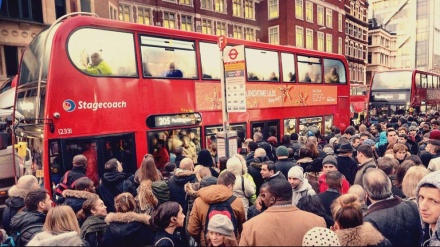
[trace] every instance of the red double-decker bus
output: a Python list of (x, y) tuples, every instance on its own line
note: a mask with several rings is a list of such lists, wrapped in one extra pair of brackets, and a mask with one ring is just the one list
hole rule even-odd
[[(83, 153), (88, 159), (96, 180), (103, 174), (105, 161), (115, 157), (121, 161), (126, 172), (134, 172), (147, 152), (156, 156), (162, 144), (171, 157), (175, 146), (183, 145), (185, 154), (195, 160), (198, 150), (205, 147), (215, 153), (216, 133), (222, 130), (220, 55), (216, 36), (110, 20), (88, 16), (76, 16), (59, 22), (36, 36), (25, 52), (21, 64), (17, 89), (15, 109), (26, 118), (15, 126), (16, 141), (27, 142), (37, 174), (43, 175), (46, 188), (58, 183), (63, 173), (71, 168), (72, 156)], [(284, 134), (303, 133), (311, 129), (327, 134), (333, 124), (343, 129), (349, 124), (349, 89), (346, 60), (344, 56), (230, 38), (227, 46), (244, 45), (246, 62), (246, 94), (238, 96), (246, 100), (247, 112), (229, 114), (230, 129), (236, 131), (241, 139), (252, 138), (254, 131), (261, 131), (265, 139), (272, 135), (279, 139)]]
[(412, 70), (406, 69), (404, 70), (395, 70), (378, 72), (374, 74), (371, 80), (371, 88), (369, 96), (369, 117), (379, 118), (383, 116), (389, 117), (394, 114), (401, 115), (407, 113), (411, 114), (440, 109), (440, 75), (435, 73), (427, 72), (419, 70)]

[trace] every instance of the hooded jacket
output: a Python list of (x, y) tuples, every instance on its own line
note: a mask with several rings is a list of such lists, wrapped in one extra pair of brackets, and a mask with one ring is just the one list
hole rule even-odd
[[(205, 239), (205, 227), (207, 214), (210, 204), (217, 203), (225, 201), (233, 195), (232, 191), (227, 187), (223, 185), (212, 185), (207, 187), (201, 188), (196, 194), (200, 196), (195, 200), (192, 210), (190, 214), (188, 226), (188, 232), (196, 241), (196, 242), (201, 244), (201, 246), (206, 246)], [(243, 224), (245, 220), (245, 214), (241, 198), (237, 198), (231, 203), (231, 207), (237, 220), (237, 226), (239, 234), (242, 230)], [(236, 237), (239, 239), (239, 236)]]
[[(26, 246), (29, 241), (33, 238), (35, 234), (41, 232), (47, 215), (38, 211), (29, 212), (25, 210), (17, 213), (11, 220), (11, 224), (10, 224), (12, 232), (20, 232), (21, 236), (20, 245)], [(29, 226), (32, 225), (38, 226), (23, 232), (24, 228)]]
[(300, 187), (296, 189), (291, 189), (293, 190), (292, 201), (292, 205), (297, 205), (298, 201), (304, 196), (310, 195), (311, 196), (316, 194), (315, 190), (312, 187), (306, 178), (304, 178)]
[(117, 247), (122, 246), (140, 246), (153, 245), (155, 236), (149, 225), (150, 216), (143, 214), (138, 214), (134, 212), (129, 212), (125, 213), (110, 213), (106, 216), (105, 220), (108, 225), (104, 233), (103, 246), (113, 246)]
[(260, 160), (260, 162), (254, 162), (256, 161), (251, 162), (249, 166), (248, 167), (248, 172), (252, 177), (255, 183), (256, 187), (256, 193), (258, 196), (261, 185), (264, 183), (264, 178), (263, 180), (261, 173), (260, 175), (262, 163), (260, 163), (269, 159), (266, 157), (265, 156), (264, 160)]
[(84, 202), (88, 199), (94, 198), (94, 197), (98, 196), (97, 194), (86, 191), (70, 190), (67, 190), (63, 191), (63, 196), (65, 199), (63, 205), (67, 205), (71, 207), (75, 213), (75, 214), (81, 209)]
[(337, 235), (340, 242), (341, 246), (392, 246), (390, 241), (383, 236), (371, 223), (365, 222), (364, 224), (351, 228), (343, 229), (339, 229), (335, 231)]
[(6, 208), (4, 209), (2, 217), (3, 228), (9, 235), (11, 230), (10, 226), (12, 217), (17, 214), (17, 212), (23, 208), (24, 208), (24, 199), (29, 190), (23, 189), (18, 188), (15, 184), (8, 191), (9, 198), (6, 201)]
[(88, 244), (79, 237), (78, 233), (74, 231), (61, 233), (59, 234), (52, 234), (48, 232), (44, 231), (44, 232), (39, 233), (29, 242), (27, 246), (88, 246)]
[(114, 171), (112, 172), (108, 172), (104, 173), (97, 191), (100, 197), (103, 201), (107, 208), (107, 212), (115, 212), (114, 199), (119, 194), (123, 193), (123, 182), (131, 176), (127, 174), (122, 172)]
[[(435, 232), (431, 232), (429, 224), (423, 222), (423, 246), (440, 246), (440, 218), (437, 220)], [(416, 202), (418, 202), (419, 195), (420, 189), (423, 185), (429, 184), (434, 186), (438, 188), (440, 191), (440, 171), (438, 171), (430, 173), (423, 178), (421, 180), (417, 186), (416, 189)]]
[(192, 183), (197, 182), (197, 180), (196, 176), (193, 171), (186, 170), (180, 169), (176, 169), (175, 174), (168, 182), (169, 189), (170, 193), (170, 200), (179, 203), (179, 205), (181, 205), (183, 209), (183, 213), (186, 214), (187, 210), (187, 207), (183, 206), (185, 205), (185, 195), (184, 185), (187, 183)]

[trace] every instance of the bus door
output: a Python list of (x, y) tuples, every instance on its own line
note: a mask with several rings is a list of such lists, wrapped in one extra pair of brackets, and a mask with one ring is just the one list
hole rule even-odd
[(263, 135), (263, 140), (266, 141), (271, 136), (276, 136), (278, 143), (280, 139), (279, 135), (280, 131), (280, 121), (278, 120), (271, 120), (271, 121), (251, 122), (252, 138), (254, 133), (260, 131)]
[[(209, 143), (216, 142), (216, 133), (223, 131), (223, 126), (219, 125), (215, 125), (217, 126), (206, 126), (205, 129), (205, 141), (207, 144), (207, 148)], [(235, 131), (237, 132), (237, 136), (240, 138), (242, 143), (246, 140), (246, 125), (247, 124), (244, 123), (240, 124), (232, 124), (228, 127), (231, 131)]]
[(81, 154), (87, 157), (88, 163), (86, 174), (96, 185), (104, 173), (104, 166), (107, 161), (113, 158), (115, 158), (122, 163), (124, 172), (129, 173), (134, 173), (137, 169), (135, 145), (135, 137), (133, 133), (125, 134), (106, 136), (97, 136), (82, 138), (49, 140), (49, 154), (51, 181), (55, 185), (59, 183), (61, 178), (65, 172), (72, 169), (72, 161), (74, 156)]
[(312, 135), (314, 136), (318, 131), (321, 135), (323, 133), (322, 130), (322, 122), (323, 118), (321, 116), (318, 116), (314, 117), (310, 117), (300, 118), (299, 128), (299, 132), (301, 136), (308, 136)]

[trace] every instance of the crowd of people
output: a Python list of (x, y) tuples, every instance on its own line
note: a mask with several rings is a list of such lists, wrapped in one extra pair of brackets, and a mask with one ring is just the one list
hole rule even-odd
[(3, 217), (2, 243), (8, 245), (13, 240), (21, 246), (67, 245), (72, 246), (278, 246), (431, 246), (440, 244), (440, 227), (437, 223), (440, 213), (440, 146), (439, 113), (429, 115), (393, 117), (380, 123), (369, 125), (349, 126), (342, 132), (338, 127), (332, 127), (332, 133), (326, 136), (310, 132), (304, 138), (295, 133), (282, 136), (279, 142), (273, 135), (264, 141), (261, 131), (238, 145), (238, 155), (213, 158), (209, 150), (203, 149), (198, 152), (195, 161), (193, 155), (169, 156), (166, 165), (158, 167), (152, 154), (145, 155), (135, 175), (124, 173), (122, 164), (115, 158), (106, 162), (104, 174), (97, 185), (87, 176), (88, 160), (83, 154), (73, 157), (73, 168), (62, 177), (52, 199), (45, 189), (39, 188), (37, 180), (33, 175), (22, 176), (9, 191), (9, 197)]

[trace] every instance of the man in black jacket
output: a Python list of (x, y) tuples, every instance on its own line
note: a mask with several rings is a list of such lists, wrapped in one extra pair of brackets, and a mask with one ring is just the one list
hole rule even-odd
[(393, 196), (391, 189), (391, 181), (385, 173), (379, 169), (371, 169), (363, 176), (363, 186), (369, 199), (372, 203), (364, 215), (364, 221), (373, 224), (382, 234), (386, 238), (392, 243), (392, 246), (420, 246), (422, 233), (420, 218), (416, 204), (411, 201), (403, 201), (398, 197)]
[(280, 171), (287, 179), (288, 175), (288, 171), (289, 171), (292, 166), (293, 168), (294, 163), (289, 160), (288, 155), (289, 157), (289, 152), (286, 146), (279, 146), (276, 150), (277, 162), (275, 163), (277, 171)]
[(198, 181), (194, 172), (194, 164), (192, 159), (188, 158), (184, 158), (180, 163), (180, 167), (174, 171), (175, 175), (171, 177), (168, 183), (169, 188), (170, 192), (170, 200), (176, 202), (180, 204), (183, 210), (183, 214), (187, 215), (186, 214), (187, 210), (187, 206), (185, 203), (185, 197), (186, 193), (185, 192), (184, 187), (186, 183), (194, 183)]
[(331, 207), (332, 203), (342, 194), (340, 192), (342, 188), (342, 178), (343, 178), (341, 173), (337, 171), (331, 171), (327, 173), (326, 178), (326, 182), (328, 186), (328, 190), (317, 195), (322, 203), (322, 204), (328, 215), (332, 215), (331, 211)]
[(67, 189), (73, 189), (75, 185), (76, 182), (79, 178), (86, 177), (87, 162), (87, 158), (83, 155), (75, 155), (72, 162), (73, 165), (72, 169), (66, 172), (60, 180), (60, 182), (55, 191), (55, 200), (57, 204), (61, 204), (64, 202), (64, 198), (62, 196), (63, 191)]
[(25, 202), (26, 208), (21, 211), (14, 216), (11, 220), (11, 229), (12, 233), (19, 232), (21, 237), (20, 238), (19, 246), (26, 246), (35, 234), (41, 232), (45, 221), (46, 215), (48, 211), (52, 206), (52, 202), (48, 193), (45, 189), (40, 188), (30, 192), (26, 195)]
[(65, 200), (63, 204), (71, 207), (76, 214), (80, 209), (81, 209), (84, 202), (88, 199), (90, 199), (97, 196), (94, 184), (92, 180), (86, 177), (85, 177), (78, 179), (75, 185), (75, 190), (67, 190), (63, 191), (63, 196)]

